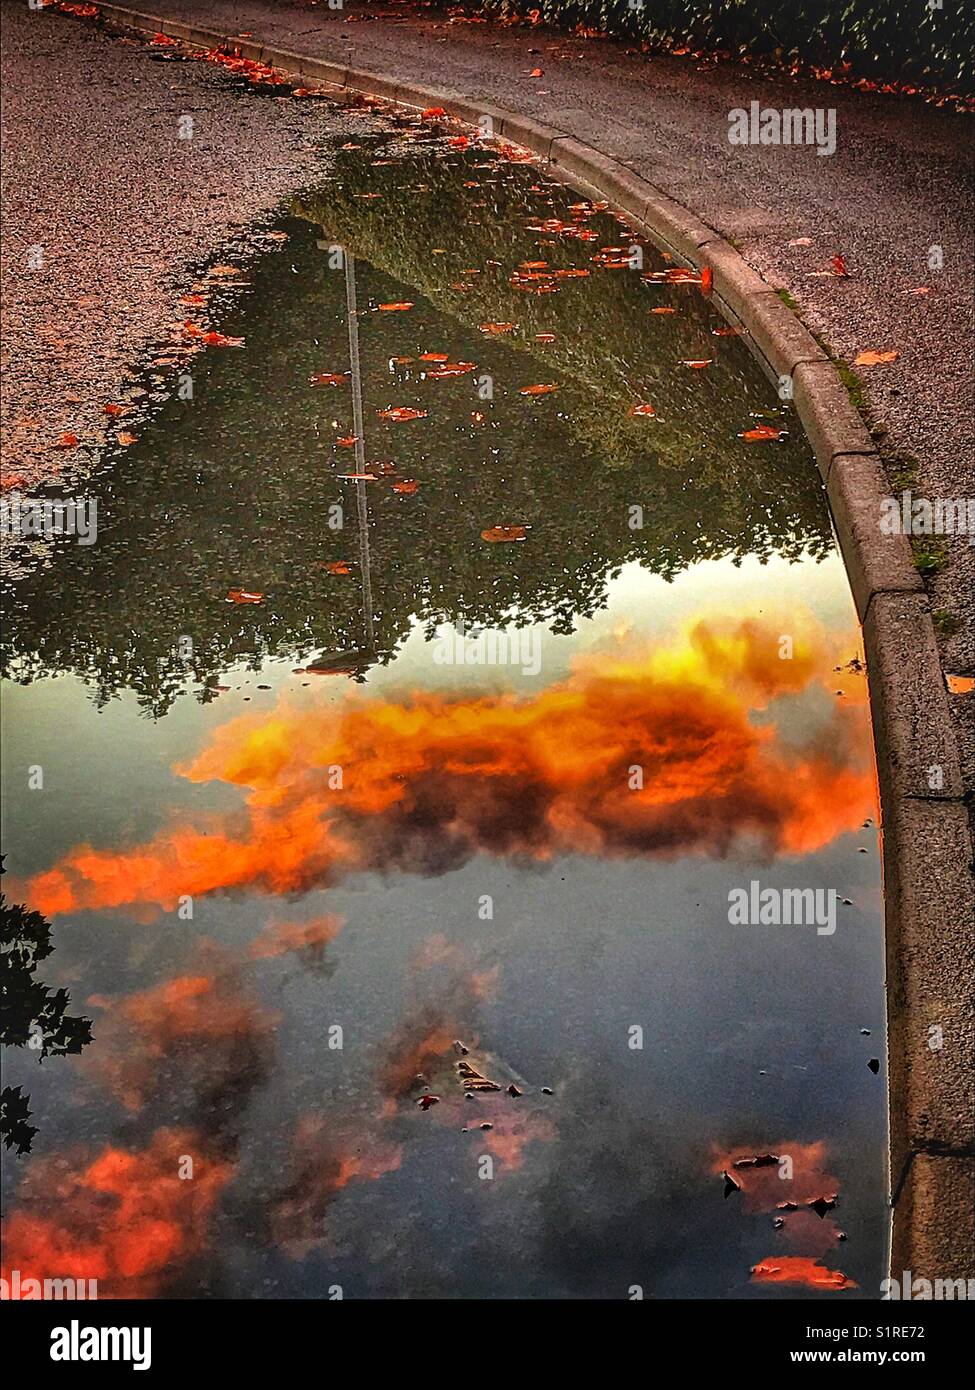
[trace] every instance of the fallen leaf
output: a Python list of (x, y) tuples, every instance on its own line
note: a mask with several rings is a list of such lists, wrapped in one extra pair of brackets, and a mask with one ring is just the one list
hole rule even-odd
[(419, 487), (419, 481), (411, 479), (404, 479), (393, 484), (392, 489), (394, 492), (402, 495), (412, 495), (416, 493)]
[(479, 329), (484, 333), (498, 335), (504, 334), (513, 331), (518, 325), (514, 323), (485, 323), (479, 325)]
[(210, 331), (203, 334), (202, 340), (204, 344), (208, 346), (231, 347), (240, 347), (244, 345), (244, 339), (241, 337), (229, 337), (217, 331)]
[(309, 379), (310, 384), (315, 385), (322, 385), (343, 386), (348, 384), (348, 373), (334, 373), (324, 372), (311, 375)]
[(667, 315), (676, 313), (675, 308), (663, 306), (651, 309), (650, 312), (657, 315)]
[(118, 416), (127, 413), (127, 407), (114, 403), (108, 403), (103, 406), (103, 412), (111, 416)]
[(348, 562), (344, 561), (332, 561), (330, 562), (325, 562), (323, 567), (332, 575), (347, 575), (351, 573)]
[(749, 442), (772, 441), (778, 441), (787, 433), (775, 427), (762, 424), (739, 433), (738, 437)]
[(704, 266), (701, 271), (700, 282), (702, 294), (706, 297), (711, 294), (713, 287), (713, 272), (711, 266)]
[(425, 119), (430, 118), (439, 118), (447, 115), (446, 110), (441, 106), (428, 108), (421, 113), (421, 118)]
[(550, 343), (556, 341), (556, 334), (547, 332), (535, 334), (535, 341), (543, 343)]
[(61, 434), (55, 447), (67, 449), (76, 447), (79, 442), (78, 436), (74, 433), (70, 431), (66, 431)]
[(652, 405), (645, 403), (632, 406), (628, 412), (630, 416), (654, 417), (656, 413), (655, 409)]
[(835, 273), (839, 277), (849, 277), (850, 273), (846, 265), (844, 257), (838, 254), (831, 259), (831, 265)]
[(411, 309), (415, 305), (411, 302), (401, 302), (395, 303), (380, 304), (378, 307), (380, 311), (389, 312), (405, 311)]
[(558, 388), (557, 384), (535, 384), (520, 389), (520, 394), (531, 396), (541, 396), (556, 391)]
[(207, 305), (207, 296), (197, 293), (188, 293), (181, 296), (179, 302), (184, 305), (196, 307)]
[(808, 237), (801, 237), (791, 240), (787, 243), (789, 247), (809, 246), (813, 244), (813, 239)]
[(398, 422), (410, 421), (428, 416), (428, 412), (410, 407), (398, 407), (378, 412), (380, 418)]
[(240, 589), (230, 589), (227, 594), (226, 601), (239, 604), (256, 604), (262, 602), (264, 597), (263, 593), (259, 592), (253, 592)]
[(682, 360), (681, 364), (688, 368), (701, 369), (707, 368), (712, 363), (714, 359), (701, 359), (697, 360)]
[(358, 441), (358, 436), (350, 435), (352, 436), (344, 436), (337, 439), (336, 444), (341, 447), (353, 447)]
[(449, 355), (444, 353), (431, 352), (422, 354), (418, 360), (428, 362), (444, 363), (449, 361)]
[(481, 538), (486, 541), (492, 543), (519, 541), (525, 541), (528, 527), (524, 525), (510, 525), (506, 526), (497, 526), (481, 531)]
[(456, 377), (474, 370), (475, 364), (466, 362), (452, 363), (448, 361), (441, 365), (432, 367), (425, 375), (431, 379), (440, 379)]
[(900, 353), (896, 350), (882, 352), (868, 350), (860, 353), (854, 360), (854, 366), (871, 366), (889, 362), (896, 360)]
[(118, 432), (117, 439), (119, 444), (123, 446), (128, 446), (137, 442), (137, 436), (127, 431)]

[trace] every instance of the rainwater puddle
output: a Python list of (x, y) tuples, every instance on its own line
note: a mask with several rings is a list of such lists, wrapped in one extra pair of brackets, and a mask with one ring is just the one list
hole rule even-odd
[[(299, 195), (257, 257), (202, 275), (183, 328), (146, 381), (169, 394), (98, 473), (97, 542), (57, 541), (11, 585), (4, 638), (7, 897), (47, 915), (53, 948), (35, 975), (92, 1026), (54, 1021), (22, 986), (7, 1033), (71, 1056), (8, 1048), (3, 1080), (31, 1098), (4, 1163), (4, 1265), (41, 1276), (97, 1277), (101, 1296), (368, 1297), (873, 1297), (883, 1274), (885, 1104), (883, 1070), (883, 938), (871, 745), (859, 631), (810, 452), (791, 413), (701, 291), (629, 227), (503, 148), (462, 146), (434, 124), (366, 117), (319, 187)], [(823, 914), (793, 925), (772, 919), (792, 889)], [(357, 425), (350, 365), (349, 296), (354, 290), (362, 412)]]

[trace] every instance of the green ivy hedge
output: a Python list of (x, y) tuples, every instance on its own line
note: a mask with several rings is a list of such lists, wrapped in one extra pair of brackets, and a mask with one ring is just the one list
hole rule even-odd
[(482, 9), (508, 15), (526, 15), (536, 10), (544, 21), (562, 27), (584, 26), (600, 32), (646, 40), (656, 46), (689, 46), (737, 54), (770, 55), (826, 68), (849, 62), (855, 75), (878, 81), (897, 81), (966, 94), (974, 92), (972, 54), (975, 47), (975, 8), (960, 0), (864, 0), (481, 0)]

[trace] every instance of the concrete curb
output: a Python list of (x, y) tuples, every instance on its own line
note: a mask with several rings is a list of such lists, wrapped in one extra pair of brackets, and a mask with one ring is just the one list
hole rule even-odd
[[(888, 975), (888, 1028), (891, 1198), (895, 1211), (891, 1259), (894, 1278), (905, 1268), (927, 1278), (972, 1274), (967, 1237), (970, 1201), (959, 1175), (975, 1146), (970, 1078), (975, 1074), (970, 923), (975, 919), (973, 851), (958, 754), (930, 611), (907, 537), (882, 533), (879, 523), (887, 483), (872, 441), (833, 363), (801, 322), (730, 244), (683, 206), (617, 161), (567, 132), (469, 100), (461, 93), (430, 90), (372, 73), (113, 5), (101, 5), (101, 17), (114, 26), (145, 33), (161, 32), (198, 48), (225, 47), (309, 80), (419, 109), (440, 105), (451, 116), (475, 125), (489, 115), (495, 137), (526, 147), (549, 163), (549, 172), (587, 192), (596, 191), (643, 226), (656, 241), (685, 263), (713, 269), (715, 301), (744, 327), (755, 354), (772, 379), (792, 378), (796, 411), (815, 452), (864, 634), (881, 796)], [(944, 1029), (944, 1047), (931, 1049), (930, 1028)]]

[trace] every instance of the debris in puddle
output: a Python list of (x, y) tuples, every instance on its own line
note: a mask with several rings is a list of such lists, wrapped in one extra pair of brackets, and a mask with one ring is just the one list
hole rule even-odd
[(880, 1067), (880, 1060), (877, 1058), (872, 1058), (868, 1061), (867, 1065), (871, 1072), (875, 1074), (879, 1073)]
[(741, 1192), (741, 1186), (726, 1170), (722, 1170), (721, 1175), (724, 1181), (723, 1195), (725, 1199), (733, 1192)]

